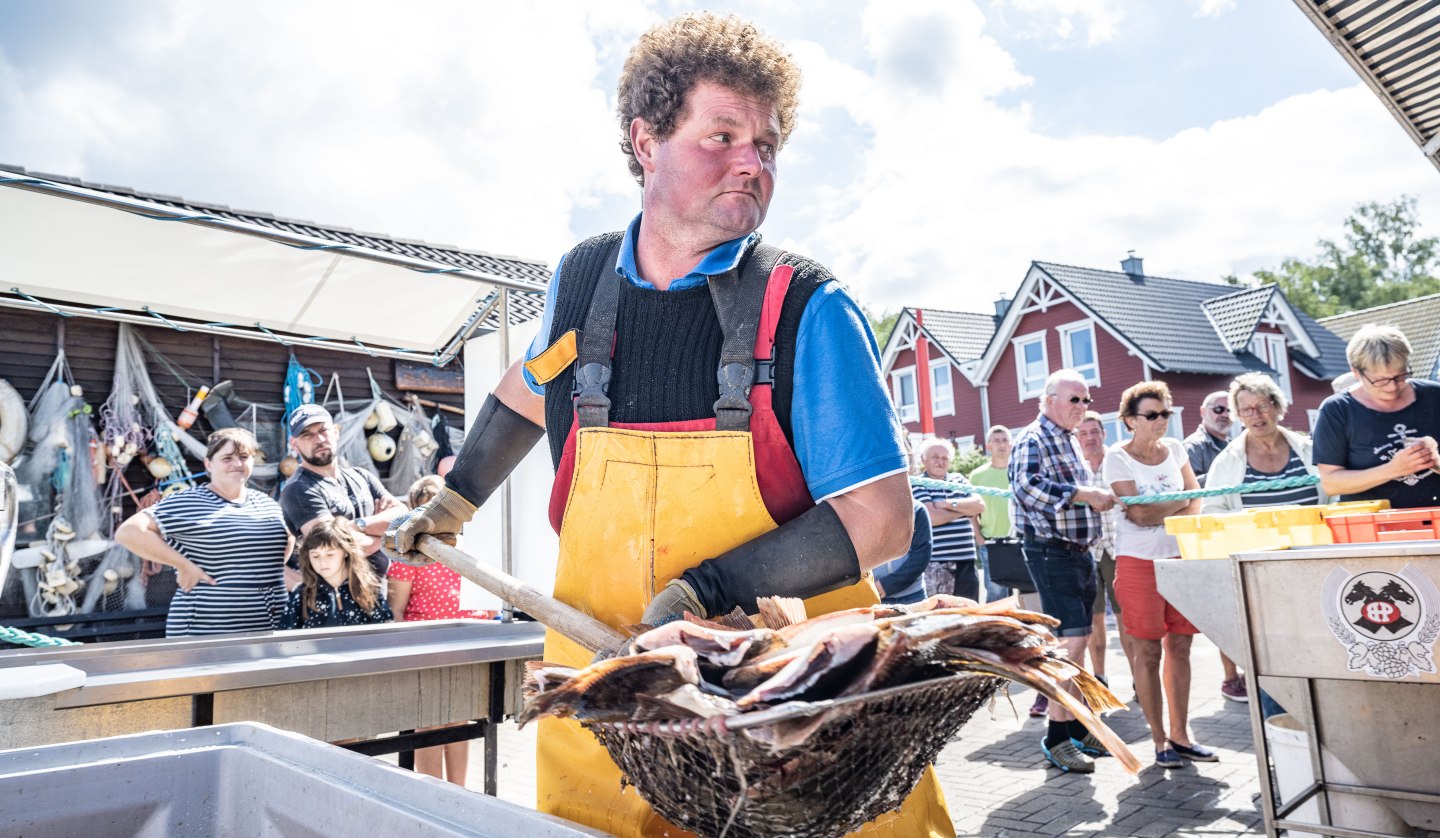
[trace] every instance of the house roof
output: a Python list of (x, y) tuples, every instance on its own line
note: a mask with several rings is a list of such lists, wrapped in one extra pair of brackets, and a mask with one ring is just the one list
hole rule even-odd
[(1267, 285), (1262, 287), (1247, 289), (1206, 300), (1200, 304), (1227, 349), (1232, 352), (1247, 347), (1259, 323), (1275, 292), (1275, 286)]
[(1436, 50), (1437, 27), (1440, 23), (1440, 4), (1411, 0), (1295, 0), (1304, 14), (1315, 24), (1379, 98), (1429, 160), (1440, 168), (1440, 88), (1435, 79), (1440, 70), (1440, 51)]
[[(1235, 375), (1250, 371), (1268, 371), (1267, 367), (1248, 351), (1233, 352), (1221, 338), (1221, 329), (1232, 336), (1244, 330), (1244, 322), (1252, 316), (1252, 309), (1263, 296), (1267, 304), (1272, 296), (1232, 291), (1228, 285), (1095, 269), (1038, 261), (1033, 265), (1067, 290), (1103, 323), (1130, 342), (1161, 371)], [(1330, 378), (1345, 371), (1344, 342), (1303, 313), (1292, 309), (1300, 325), (1317, 348), (1318, 355), (1309, 359), (1300, 351), (1291, 356), (1316, 377)], [(1205, 303), (1220, 298), (1211, 307), (1224, 315), (1224, 325), (1219, 331), (1207, 314)]]
[(1440, 362), (1440, 294), (1436, 294), (1325, 318), (1319, 322), (1347, 342), (1363, 326), (1369, 324), (1394, 326), (1407, 336), (1412, 346), (1411, 368), (1417, 376), (1434, 377)]
[[(412, 353), (430, 353), (447, 343), (453, 352), (462, 338), (500, 327), (500, 310), (492, 303), (504, 287), (510, 288), (510, 324), (540, 317), (550, 271), (543, 262), (349, 229), (98, 183), (0, 165), (0, 194), (22, 215), (46, 213), (30, 230), (12, 229), (15, 239), (2, 239), (12, 264), (7, 272), (30, 294), (0, 294), (0, 304), (48, 301), (79, 314), (86, 305), (115, 313), (114, 318), (134, 317), (134, 312), (173, 318), (185, 325), (249, 337), (276, 337), (271, 332), (325, 342), (317, 346)], [(384, 298), (379, 289), (403, 287), (411, 299), (410, 314), (430, 320), (410, 323), (396, 311), (349, 312), (344, 301), (353, 298)], [(263, 277), (273, 285), (228, 282), (229, 291), (205, 292), (201, 285), (226, 286), (226, 282), (169, 282), (160, 288), (162, 271), (214, 279), (228, 271)], [(36, 232), (71, 243), (70, 249), (37, 240)], [(95, 278), (95, 258), (104, 261), (104, 283)], [(154, 225), (134, 219), (179, 220), (179, 225)], [(233, 288), (252, 289), (237, 299)], [(236, 319), (236, 324), (206, 322)]]
[(991, 314), (924, 308), (919, 310), (922, 314), (924, 328), (955, 359), (962, 362), (976, 359), (983, 355), (996, 326), (995, 317)]

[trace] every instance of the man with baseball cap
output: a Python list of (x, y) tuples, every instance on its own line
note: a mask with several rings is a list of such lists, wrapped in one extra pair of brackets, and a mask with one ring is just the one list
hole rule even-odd
[(360, 543), (380, 577), (384, 578), (389, 562), (380, 549), (382, 536), (391, 520), (406, 511), (406, 506), (389, 494), (374, 474), (363, 469), (339, 465), (336, 461), (338, 446), (338, 429), (330, 413), (321, 405), (305, 404), (292, 411), (288, 421), (291, 448), (299, 459), (299, 467), (282, 489), (280, 500), (286, 526), (299, 540), (316, 522), (339, 517), (349, 519), (360, 534)]

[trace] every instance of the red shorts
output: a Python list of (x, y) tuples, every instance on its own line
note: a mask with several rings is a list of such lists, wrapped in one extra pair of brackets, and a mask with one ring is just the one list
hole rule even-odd
[(1199, 630), (1194, 626), (1158, 592), (1153, 561), (1121, 555), (1116, 558), (1114, 592), (1124, 614), (1123, 628), (1127, 634), (1143, 640), (1161, 640), (1166, 634), (1189, 635), (1199, 634)]

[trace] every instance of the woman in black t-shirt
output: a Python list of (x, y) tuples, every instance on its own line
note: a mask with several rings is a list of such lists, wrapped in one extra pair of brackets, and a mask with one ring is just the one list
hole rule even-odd
[(1411, 377), (1409, 366), (1411, 347), (1404, 335), (1396, 328), (1370, 325), (1359, 330), (1349, 343), (1346, 356), (1358, 382), (1346, 391), (1328, 398), (1321, 406), (1314, 433), (1314, 461), (1321, 476), (1324, 492), (1349, 500), (1387, 499), (1397, 509), (1440, 505), (1440, 464), (1435, 437), (1440, 434), (1440, 383)]

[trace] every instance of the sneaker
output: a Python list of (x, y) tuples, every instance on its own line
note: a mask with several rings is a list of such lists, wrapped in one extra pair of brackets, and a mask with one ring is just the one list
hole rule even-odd
[(1156, 752), (1155, 766), (1168, 769), (1183, 767), (1184, 763), (1175, 749), (1173, 747)]
[(1072, 737), (1070, 741), (1084, 754), (1093, 757), (1106, 757), (1111, 756), (1100, 741), (1094, 734), (1087, 731), (1084, 737), (1079, 739)]
[(1179, 756), (1192, 761), (1209, 762), (1218, 762), (1218, 756), (1214, 751), (1194, 742), (1188, 746), (1177, 743), (1172, 740), (1168, 740), (1171, 750)]
[(1101, 684), (1108, 688), (1109, 684), (1107, 676), (1104, 674), (1097, 674), (1093, 675)]
[(1076, 746), (1074, 740), (1067, 740), (1051, 748), (1047, 746), (1042, 738), (1041, 745), (1042, 753), (1050, 763), (1064, 772), (1085, 773), (1093, 773), (1095, 769), (1094, 760), (1080, 751)]
[(1048, 699), (1044, 694), (1039, 694), (1029, 710), (1029, 716), (1033, 718), (1038, 718), (1045, 717), (1048, 713)]
[(1246, 683), (1243, 677), (1236, 678), (1222, 681), (1221, 692), (1226, 699), (1243, 703), (1248, 702), (1249, 698)]

